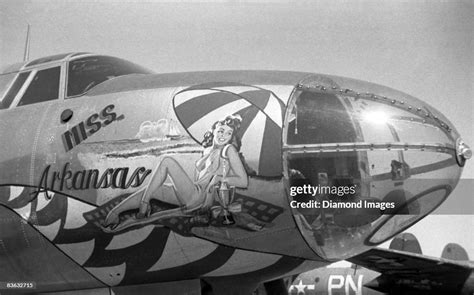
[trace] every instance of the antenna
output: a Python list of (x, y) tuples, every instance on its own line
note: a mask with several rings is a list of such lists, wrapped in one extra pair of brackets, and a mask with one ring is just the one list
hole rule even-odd
[(29, 56), (30, 38), (30, 24), (27, 24), (27, 33), (25, 45), (24, 57), (23, 61), (25, 62), (29, 60)]

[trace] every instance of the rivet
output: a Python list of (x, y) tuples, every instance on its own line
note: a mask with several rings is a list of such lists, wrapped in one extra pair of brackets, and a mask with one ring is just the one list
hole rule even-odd
[(399, 102), (403, 105), (405, 102), (403, 101)]
[(397, 101), (393, 100), (391, 102), (392, 104), (396, 104), (394, 103)]
[(413, 108), (410, 106), (407, 108), (410, 110)]
[(420, 112), (421, 110), (421, 108), (417, 108), (417, 111)]
[(336, 86), (332, 86), (332, 89), (337, 89), (337, 87)]
[(383, 99), (387, 99), (387, 97), (386, 96), (382, 96)]

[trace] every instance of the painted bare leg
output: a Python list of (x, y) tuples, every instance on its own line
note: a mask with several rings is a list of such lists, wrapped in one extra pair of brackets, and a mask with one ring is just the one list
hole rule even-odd
[(162, 186), (168, 175), (172, 180), (177, 191), (178, 202), (182, 205), (189, 204), (193, 197), (194, 185), (188, 175), (176, 160), (170, 157), (165, 157), (154, 172), (149, 183), (144, 192), (139, 205), (139, 213), (137, 214), (137, 218), (143, 218), (149, 216), (151, 211), (150, 200), (151, 196)]

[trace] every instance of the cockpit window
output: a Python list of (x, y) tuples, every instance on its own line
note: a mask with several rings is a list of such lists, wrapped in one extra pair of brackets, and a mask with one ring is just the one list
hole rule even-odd
[[(318, 144), (327, 143), (352, 142), (357, 138), (356, 128), (351, 120), (350, 115), (345, 109), (343, 101), (333, 94), (305, 91), (300, 93), (296, 100), (295, 105), (290, 115), (287, 140), (288, 144)], [(322, 130), (331, 130), (331, 132), (322, 132)]]
[(18, 104), (20, 106), (47, 101), (51, 100), (58, 99), (59, 93), (60, 67), (55, 67), (51, 68), (38, 71), (25, 92), (22, 97)]
[(91, 56), (72, 61), (69, 64), (67, 90), (67, 97), (79, 96), (85, 93), (95, 86), (105, 81), (119, 76), (131, 74), (148, 74), (152, 73), (151, 71), (128, 61), (117, 58), (104, 56)]
[(10, 73), (8, 74), (4, 74), (0, 75), (0, 99), (2, 98), (5, 92), (8, 88), (8, 87), (14, 79), (14, 78), (17, 73)]
[[(20, 74), (19, 74), (15, 81), (6, 94), (2, 101), (0, 101), (0, 109), (4, 109), (9, 107), (12, 102), (23, 85), (30, 73), (31, 72), (25, 72)], [(0, 77), (0, 86), (2, 90), (0, 91), (6, 91), (7, 88), (11, 81), (17, 73), (10, 73), (12, 74), (8, 74), (2, 75)], [(1, 92), (0, 97), (3, 96), (3, 92), (2, 94)]]

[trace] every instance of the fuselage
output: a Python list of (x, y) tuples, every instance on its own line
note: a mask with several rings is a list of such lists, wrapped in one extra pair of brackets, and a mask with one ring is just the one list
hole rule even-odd
[[(333, 261), (350, 257), (381, 243), (418, 221), (440, 205), (454, 188), (460, 176), (459, 135), (452, 124), (440, 113), (422, 101), (392, 89), (362, 81), (310, 73), (259, 71), (239, 71), (154, 74), (142, 68), (106, 57), (80, 53), (40, 60), (12, 70), (11, 81), (4, 90), (0, 112), (1, 147), (0, 164), (0, 203), (3, 211), (14, 212), (89, 274), (109, 286), (234, 275), (280, 266), (280, 273), (273, 273), (268, 279), (323, 266)], [(203, 155), (202, 136), (217, 120), (237, 114), (243, 118), (238, 132), (248, 183), (246, 187), (235, 187), (233, 197), (224, 205), (216, 200), (206, 213), (139, 219), (135, 215), (139, 207), (139, 192), (147, 188), (165, 158), (172, 158), (192, 182), (195, 177), (196, 163)], [(370, 214), (359, 208), (345, 210), (292, 205), (329, 201), (334, 194), (315, 192), (307, 189), (321, 186), (354, 188), (354, 192), (343, 195), (353, 202), (391, 203), (391, 214)], [(168, 180), (151, 196), (154, 201), (177, 207), (186, 205), (179, 195), (179, 181), (169, 174)], [(16, 247), (11, 242), (1, 257), (6, 265), (14, 265), (26, 248)], [(2, 230), (10, 225), (1, 224), (0, 240), (19, 240), (17, 231)], [(233, 225), (224, 225), (220, 220), (225, 208), (237, 219)], [(113, 210), (117, 210), (119, 225), (108, 227), (105, 222)], [(211, 218), (199, 223), (193, 216)], [(292, 187), (302, 188), (294, 195)]]

